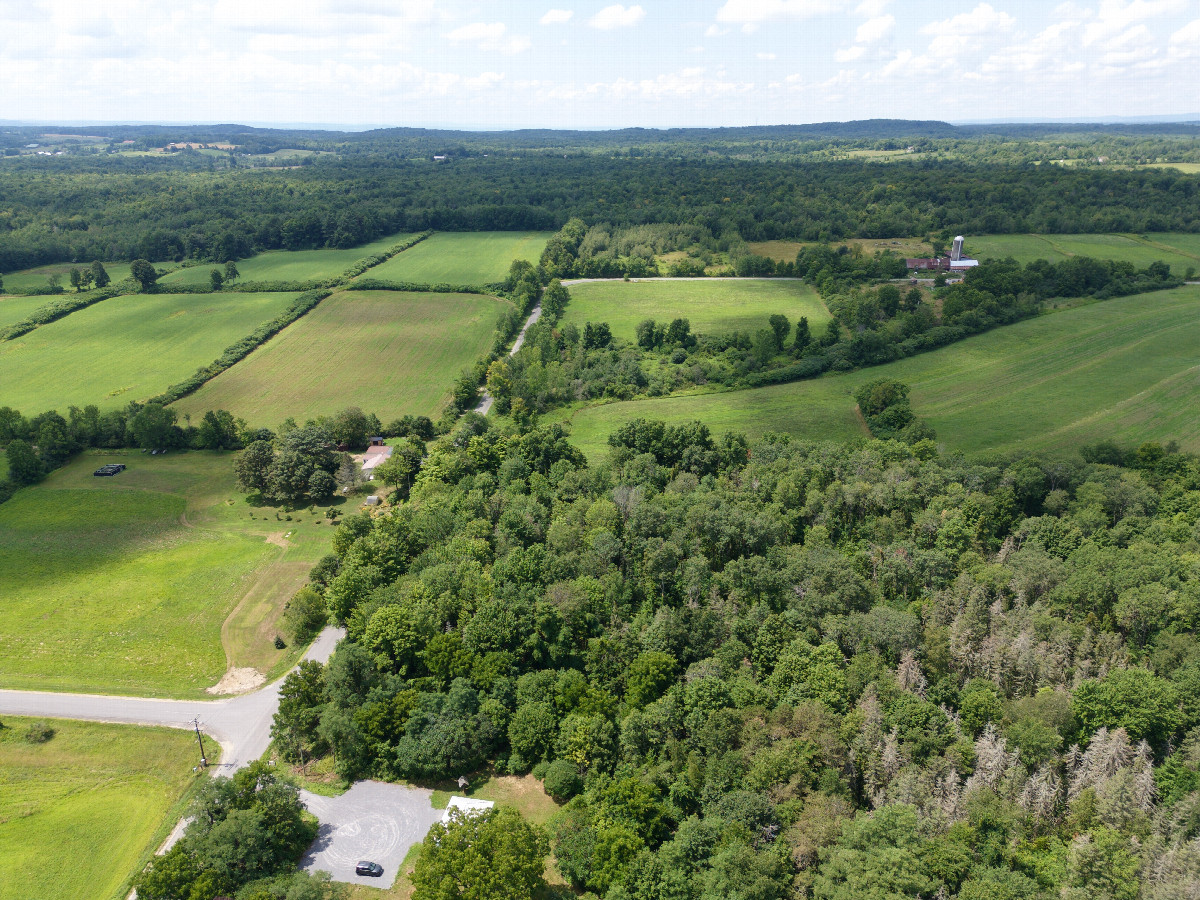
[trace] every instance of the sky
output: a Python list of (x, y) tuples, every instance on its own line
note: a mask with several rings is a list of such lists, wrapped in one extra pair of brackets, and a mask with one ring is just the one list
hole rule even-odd
[(1054, 119), (1200, 113), (1200, 0), (993, 0), (955, 4), (930, 0), (649, 0), (620, 4), (586, 0), (60, 0), (0, 0), (0, 119), (44, 121), (305, 123), (493, 129), (718, 126), (793, 124), (883, 117), (946, 120)]

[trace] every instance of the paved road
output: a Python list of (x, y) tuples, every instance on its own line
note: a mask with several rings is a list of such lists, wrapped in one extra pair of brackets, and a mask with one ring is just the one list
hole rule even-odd
[[(303, 792), (301, 796), (307, 807), (321, 821), (318, 837), (302, 859), (301, 868), (309, 872), (329, 871), (335, 881), (362, 884), (385, 889), (393, 885), (405, 856), (412, 845), (421, 842), (432, 825), (440, 820), (444, 812), (431, 806), (431, 791), (364, 780), (339, 797), (325, 797)], [(354, 875), (354, 865), (359, 860), (375, 861), (384, 868), (383, 876), (374, 878)]]
[[(251, 694), (217, 701), (147, 699), (113, 696), (0, 690), (0, 714), (58, 718), (191, 729), (195, 719), (199, 719), (202, 731), (220, 743), (222, 752), (218, 753), (215, 748), (208, 752), (209, 760), (222, 759), (216, 770), (227, 774), (261, 757), (270, 743), (270, 726), (277, 707), (282, 679)], [(302, 658), (326, 662), (344, 633), (341, 629), (325, 628)]]

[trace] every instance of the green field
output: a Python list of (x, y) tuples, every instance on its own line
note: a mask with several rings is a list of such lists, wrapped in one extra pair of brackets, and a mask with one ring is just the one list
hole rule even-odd
[[(68, 274), (73, 267), (82, 270), (90, 267), (90, 261), (79, 263), (62, 263), (47, 265), (12, 273), (3, 273), (3, 285), (6, 293), (16, 294), (35, 289), (47, 287), (49, 275), (56, 274), (62, 277), (60, 283), (66, 292), (72, 292)], [(105, 262), (104, 266), (114, 284), (130, 276), (130, 262)], [(173, 268), (178, 264), (171, 262), (154, 263), (159, 268)], [(50, 295), (41, 297), (44, 303), (54, 298)]]
[(5, 295), (0, 295), (0, 329), (10, 326), (25, 319), (33, 312), (56, 298), (47, 296), (17, 297)]
[(97, 404), (102, 410), (125, 406), (129, 401), (150, 398), (218, 357), (224, 349), (283, 312), (296, 294), (137, 295), (121, 296), (106, 300), (0, 345), (0, 404), (15, 407), (29, 416), (55, 407), (65, 414), (68, 405)]
[(781, 313), (793, 323), (805, 315), (814, 334), (831, 318), (814, 288), (797, 280), (777, 280), (709, 279), (705, 280), (617, 281), (594, 282), (570, 285), (571, 301), (562, 322), (582, 327), (587, 322), (608, 322), (615, 337), (633, 341), (637, 324), (648, 317), (664, 324), (677, 317), (688, 318), (694, 334), (719, 334), (739, 330), (753, 331), (768, 327), (769, 315)]
[(964, 248), (967, 254), (981, 259), (1013, 257), (1023, 264), (1040, 258), (1057, 262), (1070, 256), (1084, 256), (1130, 262), (1140, 269), (1160, 260), (1169, 264), (1174, 275), (1183, 275), (1189, 267), (1200, 269), (1200, 260), (1192, 242), (1196, 235), (1154, 235), (1097, 234), (1093, 235), (1001, 235), (968, 238)]
[(164, 837), (164, 819), (194, 779), (195, 739), (191, 733), (161, 728), (142, 728), (58, 720), (51, 722), (56, 736), (42, 744), (29, 744), (21, 737), (33, 720), (9, 717), (0, 733), (0, 900), (25, 900), (50, 897), (124, 900), (123, 886), (143, 857)]
[[(231, 454), (191, 452), (154, 456), (136, 451), (89, 451), (0, 506), (0, 653), (0, 687), (160, 696), (199, 696), (222, 677), (228, 664), (253, 667), (269, 675), (294, 660), (296, 649), (276, 650), (273, 644), (279, 610), (327, 548), (330, 526), (320, 524), (323, 510), (293, 514), (293, 522), (276, 520), (274, 510), (250, 507), (234, 485)], [(124, 461), (129, 469), (110, 479), (91, 475), (101, 462)]]
[[(348, 249), (325, 249), (302, 251), (269, 251), (237, 262), (240, 281), (304, 281), (324, 279), (340, 275), (352, 265), (364, 257), (381, 253), (412, 236), (408, 234), (396, 234), (360, 247)], [(161, 278), (163, 284), (209, 284), (211, 271), (215, 268), (223, 271), (223, 265), (204, 264), (180, 269)]]
[(208, 409), (225, 407), (253, 424), (272, 427), (291, 415), (300, 420), (355, 405), (376, 413), (384, 422), (406, 413), (435, 416), (448, 397), (456, 376), (489, 348), (503, 302), (480, 295), (349, 291), (336, 294), (239, 363), (176, 404), (181, 413), (201, 414)]
[(363, 277), (426, 284), (484, 285), (503, 281), (513, 261), (519, 258), (537, 263), (550, 235), (536, 232), (486, 232), (456, 233), (447, 232), (436, 234), (407, 251), (368, 271)]
[(1173, 163), (1165, 163), (1145, 164), (1142, 168), (1170, 169), (1187, 174), (1200, 174), (1200, 163), (1192, 162), (1175, 162)]
[(728, 393), (623, 402), (576, 410), (556, 417), (571, 421), (574, 441), (592, 457), (604, 452), (607, 435), (617, 426), (638, 416), (676, 422), (700, 419), (716, 432), (735, 429), (754, 437), (773, 430), (817, 440), (847, 440), (865, 433), (853, 407), (852, 391), (862, 382), (881, 377), (897, 378), (911, 385), (914, 410), (936, 428), (939, 440), (947, 449), (974, 452), (992, 449), (1071, 454), (1083, 443), (1110, 439), (1128, 447), (1147, 440), (1177, 440), (1183, 449), (1200, 452), (1200, 356), (1200, 289), (1187, 287), (1079, 307), (992, 331), (942, 349), (888, 365), (803, 382)]

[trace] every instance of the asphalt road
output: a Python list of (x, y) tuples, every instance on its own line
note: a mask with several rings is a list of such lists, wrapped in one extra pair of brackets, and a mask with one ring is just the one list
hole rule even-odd
[[(302, 798), (308, 808), (321, 821), (318, 837), (302, 859), (301, 868), (309, 872), (329, 871), (334, 881), (361, 884), (384, 889), (391, 887), (400, 871), (404, 858), (411, 846), (422, 841), (431, 826), (442, 819), (443, 811), (433, 808), (430, 801), (432, 791), (371, 781), (361, 781), (340, 797), (323, 797), (302, 791)], [(357, 876), (353, 868), (359, 860), (378, 862), (384, 869), (381, 877)]]
[[(0, 690), (0, 714), (69, 719), (190, 729), (198, 718), (202, 732), (220, 743), (220, 752), (215, 748), (207, 751), (209, 762), (221, 761), (214, 769), (226, 775), (261, 757), (269, 745), (272, 719), (277, 709), (282, 678), (256, 692), (223, 700), (205, 701), (150, 699), (115, 696)], [(320, 634), (302, 658), (327, 662), (344, 631), (327, 627)]]

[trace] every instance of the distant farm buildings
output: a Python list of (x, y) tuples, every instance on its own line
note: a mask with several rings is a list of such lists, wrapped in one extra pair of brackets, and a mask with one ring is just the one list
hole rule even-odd
[(393, 447), (383, 446), (383, 437), (371, 437), (370, 445), (363, 455), (362, 472), (365, 479), (369, 481), (373, 480), (376, 468), (390, 457), (393, 451)]
[(906, 258), (906, 265), (909, 270), (916, 271), (923, 271), (962, 272), (979, 265), (978, 260), (963, 256), (964, 237), (960, 235), (955, 237), (949, 257), (941, 256), (930, 258)]

